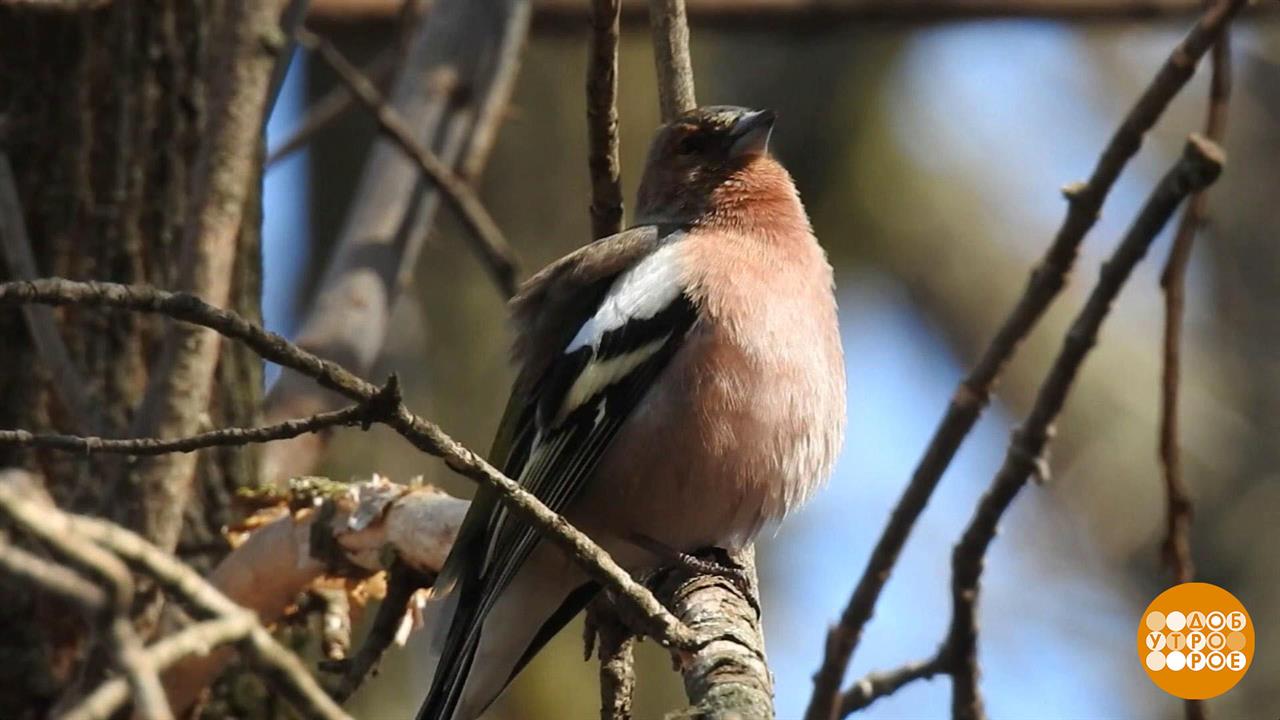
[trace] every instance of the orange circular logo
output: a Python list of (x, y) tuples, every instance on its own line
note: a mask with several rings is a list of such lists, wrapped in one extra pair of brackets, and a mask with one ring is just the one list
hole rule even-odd
[(1209, 699), (1225, 693), (1237, 684), (1251, 665), (1255, 648), (1255, 635), (1252, 621), (1244, 607), (1234, 595), (1216, 585), (1193, 582), (1171, 587), (1154, 599), (1143, 614), (1137, 633), (1137, 648), (1139, 659), (1151, 680), (1165, 692), (1184, 699)]

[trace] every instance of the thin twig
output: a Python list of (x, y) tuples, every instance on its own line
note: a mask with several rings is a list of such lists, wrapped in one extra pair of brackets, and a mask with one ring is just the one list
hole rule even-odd
[(1179, 205), (1189, 195), (1210, 185), (1220, 174), (1224, 160), (1220, 147), (1198, 135), (1190, 136), (1181, 158), (1156, 186), (1118, 247), (1102, 267), (1099, 279), (1068, 330), (1060, 352), (1037, 392), (1033, 407), (1024, 423), (1013, 431), (1005, 460), (980, 502), (953, 553), (952, 601), (954, 613), (947, 643), (956, 663), (952, 686), (952, 716), (960, 720), (985, 718), (978, 684), (976, 604), (985, 553), (996, 532), (998, 522), (1026, 481), (1044, 465), (1043, 453), (1052, 433), (1052, 426), (1090, 349), (1096, 344), (1099, 330), (1130, 274)]
[(1121, 124), (1102, 153), (1088, 182), (1067, 189), (1068, 212), (1052, 243), (1032, 273), (1025, 290), (968, 376), (961, 382), (871, 554), (838, 624), (830, 629), (805, 720), (831, 720), (837, 716), (840, 686), (862, 632), (917, 520), (961, 444), (988, 403), (994, 383), (1024, 338), (1028, 335), (1060, 291), (1075, 262), (1081, 241), (1096, 221), (1104, 201), (1125, 165), (1141, 146), (1142, 138), (1193, 74), (1198, 61), (1235, 14), (1246, 4), (1246, 0), (1227, 0), (1206, 12), (1176, 47)]
[(697, 106), (689, 45), (689, 33), (684, 0), (649, 0), (649, 16), (653, 40), (653, 48), (657, 73), (661, 115), (664, 122), (668, 122), (693, 109)]
[[(357, 103), (349, 85), (338, 83), (317, 100), (310, 104), (305, 114), (291, 135), (273, 148), (266, 159), (265, 166), (269, 167), (310, 143), (318, 134), (340, 118)], [(384, 86), (391, 74), (395, 52), (386, 49), (373, 58), (361, 71), (378, 87)]]
[(0, 512), (24, 531), (39, 540), (64, 562), (95, 579), (108, 590), (101, 595), (104, 601), (99, 623), (106, 631), (107, 647), (118, 667), (126, 676), (140, 715), (149, 720), (169, 720), (173, 717), (155, 667), (142, 652), (142, 644), (133, 627), (130, 614), (134, 593), (134, 583), (129, 571), (119, 559), (69, 530), (67, 518), (53, 508), (34, 479), (22, 470), (0, 471)]
[[(517, 515), (567, 552), (592, 578), (625, 599), (641, 626), (637, 629), (672, 647), (690, 647), (697, 638), (592, 540), (544, 505), (540, 500), (435, 425), (413, 414), (398, 397), (378, 411), (378, 421), (392, 428), (417, 448), (441, 459), (457, 473), (497, 489), (502, 500)], [(77, 282), (60, 279), (0, 283), (0, 306), (33, 303), (57, 305), (76, 304), (108, 307), (159, 314), (214, 330), (226, 337), (242, 342), (264, 358), (313, 379), (323, 387), (361, 403), (381, 393), (378, 387), (351, 374), (341, 366), (308, 353), (282, 337), (261, 328), (229, 310), (213, 307), (190, 295), (168, 292), (145, 286), (95, 282)]]
[(943, 650), (928, 660), (910, 663), (893, 670), (870, 673), (854, 683), (850, 689), (842, 694), (839, 713), (843, 717), (869, 706), (876, 701), (892, 694), (905, 685), (918, 680), (926, 680), (949, 672), (947, 665), (947, 654)]
[(620, 0), (593, 0), (591, 22), (592, 27), (586, 88), (589, 153), (589, 167), (592, 186), (590, 209), (593, 239), (602, 238), (622, 231), (623, 204), (619, 150), (619, 122), (617, 104)]
[[(1167, 494), (1167, 532), (1162, 548), (1162, 555), (1178, 583), (1190, 581), (1194, 575), (1194, 566), (1190, 552), (1190, 527), (1192, 519), (1192, 505), (1181, 471), (1178, 441), (1178, 404), (1183, 306), (1185, 302), (1185, 274), (1195, 236), (1206, 221), (1208, 190), (1195, 193), (1184, 210), (1160, 280), (1165, 292), (1165, 332), (1163, 340), (1163, 361), (1159, 452)], [(1223, 29), (1210, 57), (1212, 69), (1208, 107), (1204, 135), (1215, 142), (1221, 143), (1225, 133), (1231, 82), (1229, 29)]]
[[(1165, 322), (1161, 394), (1159, 452), (1167, 498), (1166, 505), (1167, 529), (1161, 552), (1177, 583), (1191, 582), (1195, 574), (1191, 548), (1192, 502), (1182, 471), (1179, 443), (1178, 414), (1181, 358), (1180, 354), (1185, 298), (1185, 277), (1195, 236), (1205, 223), (1208, 206), (1208, 189), (1196, 192), (1185, 207), (1161, 277), (1161, 284), (1165, 292)], [(1207, 138), (1221, 145), (1225, 136), (1231, 86), (1230, 30), (1224, 27), (1210, 55), (1211, 73), (1209, 97), (1204, 133)], [(1203, 720), (1207, 717), (1204, 699), (1184, 700), (1186, 720)], [(1210, 7), (1215, 0), (1205, 0)]]
[(518, 268), (514, 253), (494, 220), (469, 184), (413, 137), (413, 132), (368, 78), (353, 65), (327, 40), (301, 27), (297, 33), (299, 44), (317, 53), (334, 71), (376, 120), (384, 133), (393, 140), (417, 165), (422, 173), (434, 183), (468, 228), (472, 244), (495, 282), (507, 298), (516, 292)]
[[(51, 387), (66, 410), (67, 420), (73, 429), (89, 434), (101, 432), (102, 422), (100, 409), (89, 401), (92, 396), (59, 331), (52, 309), (40, 307), (23, 307), (22, 312), (33, 342), (52, 377)], [(0, 152), (0, 250), (12, 279), (33, 279), (40, 276), (27, 230), (10, 162), (6, 154)]]
[(367, 411), (363, 404), (356, 404), (338, 411), (319, 413), (312, 416), (261, 427), (226, 428), (177, 439), (142, 438), (132, 439), (112, 439), (89, 436), (32, 433), (24, 430), (0, 430), (0, 446), (36, 447), (81, 453), (87, 456), (95, 452), (142, 456), (194, 451), (212, 447), (241, 446), (290, 438), (308, 433), (319, 432), (335, 426), (352, 426), (364, 424)]

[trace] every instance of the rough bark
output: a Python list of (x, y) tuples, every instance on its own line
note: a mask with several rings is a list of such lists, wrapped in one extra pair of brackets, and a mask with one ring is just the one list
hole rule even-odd
[[(209, 39), (225, 30), (230, 16), (225, 3), (122, 0), (92, 9), (60, 12), (19, 6), (0, 8), (0, 149), (9, 156), (38, 271), (42, 274), (175, 286), (178, 248), (192, 209), (190, 191), (210, 109), (207, 94), (217, 64), (211, 61)], [(58, 329), (87, 390), (86, 405), (100, 410), (95, 433), (119, 437), (127, 433), (152, 372), (154, 355), (166, 329), (160, 318), (84, 308), (58, 310)], [(87, 649), (78, 615), (60, 603), (7, 588), (0, 599), (0, 636), (16, 639), (0, 648), (0, 707), (21, 709), (15, 717), (42, 717), (69, 681)], [(0, 425), (40, 431), (69, 431), (78, 423), (59, 399), (19, 312), (8, 308), (0, 313), (5, 360), (0, 366)], [(21, 466), (42, 474), (61, 508), (121, 520), (139, 511), (143, 500), (137, 493), (117, 493), (103, 477), (127, 478), (133, 464), (115, 459), (16, 449), (0, 449), (0, 466)], [(254, 478), (252, 449), (230, 448), (202, 456), (195, 498), (187, 508), (183, 550), (218, 558), (215, 529), (228, 517), (229, 490)], [(260, 401), (260, 363), (243, 349), (223, 347), (219, 356), (217, 389), (207, 411), (212, 425), (250, 424)], [(250, 232), (241, 232), (229, 306), (250, 317), (258, 316), (258, 179), (255, 171), (243, 220)], [(12, 271), (0, 262), (0, 277), (9, 278)]]

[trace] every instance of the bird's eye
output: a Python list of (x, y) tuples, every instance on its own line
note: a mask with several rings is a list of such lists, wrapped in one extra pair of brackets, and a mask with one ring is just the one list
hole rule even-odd
[(707, 141), (707, 135), (700, 133), (696, 133), (685, 136), (679, 143), (677, 147), (677, 152), (682, 155), (688, 155), (700, 153), (706, 149)]

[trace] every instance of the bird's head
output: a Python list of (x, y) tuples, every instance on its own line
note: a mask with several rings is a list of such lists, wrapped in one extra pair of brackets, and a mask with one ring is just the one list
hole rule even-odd
[(788, 174), (769, 154), (768, 145), (775, 117), (771, 110), (754, 110), (733, 106), (709, 106), (695, 109), (659, 128), (652, 142), (638, 193), (637, 222), (697, 222), (716, 216), (750, 211), (753, 205), (796, 202), (794, 187)]

